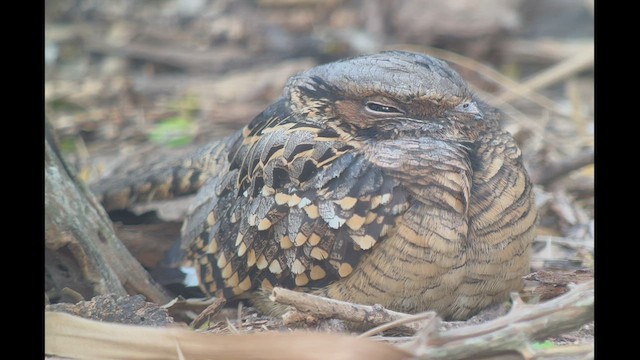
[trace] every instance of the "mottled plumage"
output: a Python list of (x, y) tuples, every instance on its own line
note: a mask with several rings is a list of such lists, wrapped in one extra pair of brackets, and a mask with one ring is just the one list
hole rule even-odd
[[(506, 299), (511, 291), (518, 290), (529, 267), (529, 250), (536, 220), (531, 184), (522, 163), (519, 149), (510, 135), (498, 126), (499, 113), (472, 95), (462, 78), (443, 62), (426, 55), (395, 51), (353, 58), (319, 66), (290, 78), (281, 97), (248, 125), (225, 141), (204, 149), (181, 164), (190, 179), (183, 187), (202, 186), (183, 226), (183, 247), (196, 264), (202, 289), (210, 295), (232, 298), (259, 288), (278, 286), (307, 289), (336, 299), (382, 306), (407, 313), (434, 309), (447, 318), (464, 319), (488, 305)], [(144, 187), (147, 195), (153, 187), (148, 177), (127, 187), (129, 195)], [(171, 183), (181, 184), (177, 177)]]

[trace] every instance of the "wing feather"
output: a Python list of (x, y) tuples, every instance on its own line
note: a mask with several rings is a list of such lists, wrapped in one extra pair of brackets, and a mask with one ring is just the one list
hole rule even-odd
[(338, 131), (288, 115), (287, 110), (283, 102), (279, 102), (252, 121), (230, 147), (227, 162), (218, 176), (209, 180), (187, 220), (183, 233), (192, 255), (201, 267), (199, 273), (202, 286), (210, 295), (232, 297), (258, 286), (319, 287), (349, 275), (356, 266), (362, 254), (383, 239), (395, 220), (409, 206), (406, 191), (380, 168), (358, 153), (356, 146), (340, 138)]

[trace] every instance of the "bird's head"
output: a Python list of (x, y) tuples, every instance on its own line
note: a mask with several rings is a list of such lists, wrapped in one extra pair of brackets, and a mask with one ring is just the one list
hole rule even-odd
[(398, 51), (389, 51), (375, 54), (351, 58), (315, 67), (290, 78), (285, 89), (285, 96), (292, 111), (332, 127), (339, 127), (345, 135), (361, 139), (389, 139), (409, 136), (414, 137), (428, 136), (444, 140), (473, 141), (485, 129), (496, 125), (496, 114), (494, 109), (475, 98), (460, 75), (442, 61), (423, 54)]

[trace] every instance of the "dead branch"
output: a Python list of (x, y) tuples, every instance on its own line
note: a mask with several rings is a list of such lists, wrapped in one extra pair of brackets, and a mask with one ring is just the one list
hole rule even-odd
[(114, 234), (112, 225), (105, 211), (76, 175), (74, 170), (68, 166), (58, 152), (51, 130), (46, 126), (45, 137), (45, 267), (56, 288), (68, 287), (82, 294), (85, 298), (107, 294), (125, 295), (128, 293), (145, 295), (151, 302), (164, 303), (170, 299), (122, 244)]
[(498, 319), (481, 324), (453, 329), (441, 333), (429, 327), (419, 331), (414, 339), (400, 347), (411, 352), (419, 359), (468, 359), (475, 358), (508, 352), (525, 352), (530, 341), (541, 339), (574, 330), (594, 319), (594, 280), (576, 286), (569, 293), (544, 303), (532, 305), (523, 303), (517, 295), (513, 295), (513, 307), (508, 314)]
[(594, 150), (591, 148), (563, 161), (544, 168), (544, 171), (539, 171), (536, 175), (533, 180), (537, 185), (547, 186), (576, 170), (593, 163), (594, 161)]
[(45, 312), (45, 353), (61, 357), (103, 359), (232, 359), (297, 359), (409, 359), (410, 354), (392, 345), (350, 336), (327, 333), (306, 333), (302, 332), (286, 333), (271, 332), (248, 335), (220, 335), (201, 333), (179, 328), (158, 328), (98, 322), (62, 313)]
[[(300, 312), (305, 314), (296, 314), (292, 312), (285, 314), (288, 318), (303, 319), (310, 315), (317, 318), (333, 318), (353, 322), (358, 324), (365, 328), (369, 328), (385, 324), (389, 322), (410, 317), (411, 315), (385, 309), (379, 305), (370, 306), (351, 303), (300, 292), (289, 290), (283, 288), (275, 287), (270, 297), (271, 300), (279, 303), (292, 306)], [(398, 331), (411, 333), (420, 327), (416, 324), (407, 324), (396, 328)]]

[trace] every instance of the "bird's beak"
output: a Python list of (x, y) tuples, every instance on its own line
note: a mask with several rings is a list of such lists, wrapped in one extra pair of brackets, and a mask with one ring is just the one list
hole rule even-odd
[(469, 102), (458, 105), (455, 109), (454, 107), (454, 111), (470, 115), (473, 115), (475, 120), (481, 120), (485, 117), (484, 116), (483, 112), (480, 110), (475, 102)]

